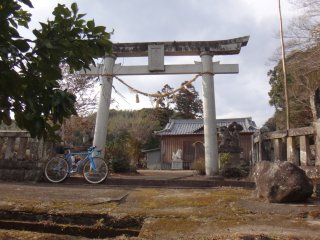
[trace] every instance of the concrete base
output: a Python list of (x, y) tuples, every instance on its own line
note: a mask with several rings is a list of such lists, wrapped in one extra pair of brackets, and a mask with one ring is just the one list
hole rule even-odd
[(223, 181), (224, 179), (224, 177), (220, 175), (213, 175), (215, 176), (210, 176), (206, 178), (212, 180), (217, 181)]
[(183, 162), (181, 161), (172, 161), (172, 169), (175, 170), (182, 170), (183, 168)]

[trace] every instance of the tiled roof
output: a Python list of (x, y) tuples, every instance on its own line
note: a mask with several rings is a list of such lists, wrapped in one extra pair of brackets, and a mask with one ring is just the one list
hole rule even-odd
[[(164, 129), (159, 131), (155, 132), (156, 135), (182, 135), (199, 134), (203, 134), (203, 119), (170, 119), (169, 122)], [(243, 127), (243, 131), (241, 132), (254, 132), (258, 129), (254, 121), (252, 121), (251, 117), (246, 117), (248, 118), (241, 118), (221, 119), (217, 119), (217, 127), (227, 126), (231, 124), (232, 122), (236, 122), (242, 126)]]

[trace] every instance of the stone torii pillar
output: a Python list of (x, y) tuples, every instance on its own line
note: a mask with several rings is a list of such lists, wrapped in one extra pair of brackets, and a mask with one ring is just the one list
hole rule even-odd
[(204, 52), (200, 54), (202, 62), (202, 73), (203, 101), (204, 135), (205, 157), (205, 170), (207, 176), (212, 176), (217, 174), (219, 170), (218, 165), (218, 151), (216, 115), (215, 104), (214, 84), (213, 75), (214, 74), (212, 60), (213, 55), (209, 52)]
[(94, 134), (93, 145), (97, 147), (96, 149), (101, 151), (101, 156), (104, 157), (105, 155), (106, 138), (107, 132), (107, 126), (109, 114), (109, 110), (111, 99), (112, 88), (113, 80), (113, 70), (115, 62), (116, 57), (114, 56), (107, 55), (104, 60), (103, 74), (101, 78), (101, 85), (99, 102), (98, 107)]
[[(238, 73), (238, 64), (221, 64), (218, 62), (212, 62), (213, 55), (225, 55), (238, 54), (243, 46), (246, 46), (250, 36), (237, 38), (224, 40), (212, 41), (180, 42), (155, 42), (133, 43), (123, 43), (113, 44), (113, 54), (117, 57), (148, 57), (148, 65), (128, 66), (121, 66), (121, 64), (115, 64), (115, 57), (106, 57), (103, 72), (99, 67), (80, 73), (89, 76), (103, 76), (100, 98), (96, 122), (94, 140), (94, 144), (99, 149), (104, 150), (106, 141), (106, 131), (108, 119), (112, 85), (112, 74), (119, 76), (128, 75), (148, 75), (171, 74), (202, 74), (204, 123), (205, 156), (206, 176), (215, 176), (218, 172), (217, 128), (216, 120), (214, 89), (213, 75), (218, 74), (228, 74)], [(201, 62), (195, 62), (194, 64), (164, 65), (164, 56), (201, 56)], [(101, 156), (104, 157), (104, 151)]]

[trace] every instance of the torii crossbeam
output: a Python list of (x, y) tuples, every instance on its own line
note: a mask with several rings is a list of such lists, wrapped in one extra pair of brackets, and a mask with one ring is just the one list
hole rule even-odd
[[(213, 76), (216, 74), (232, 74), (239, 73), (238, 64), (221, 64), (218, 62), (212, 62), (213, 55), (227, 55), (238, 54), (243, 46), (247, 45), (250, 36), (246, 36), (238, 38), (215, 41), (167, 42), (120, 43), (113, 44), (113, 54), (105, 57), (104, 67), (93, 68), (89, 71), (82, 72), (82, 74), (94, 76), (98, 75), (102, 77), (102, 81), (99, 104), (97, 114), (93, 144), (102, 150), (103, 157), (106, 142), (107, 126), (111, 96), (113, 75), (148, 75), (171, 74), (202, 74), (204, 125), (205, 162), (206, 176), (215, 176), (218, 172), (218, 156), (217, 139), (216, 118), (214, 88)], [(197, 55), (201, 57), (201, 62), (195, 62), (195, 64), (173, 65), (164, 65), (164, 56), (194, 56)], [(148, 57), (148, 65), (132, 66), (124, 66), (115, 63), (116, 57)]]

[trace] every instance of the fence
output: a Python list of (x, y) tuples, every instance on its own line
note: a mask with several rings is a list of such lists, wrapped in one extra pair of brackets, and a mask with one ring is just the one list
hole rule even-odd
[(318, 170), (320, 166), (320, 122), (315, 122), (313, 126), (272, 132), (258, 132), (253, 135), (252, 160), (254, 162), (263, 160), (272, 161), (278, 160), (281, 161), (289, 161), (308, 171), (309, 175), (317, 174), (317, 179), (319, 176)]
[(44, 168), (47, 158), (53, 154), (53, 148), (51, 143), (46, 142), (42, 140), (31, 138), (29, 133), (25, 131), (0, 131), (0, 179), (3, 180), (28, 181), (39, 181), (43, 176)]

